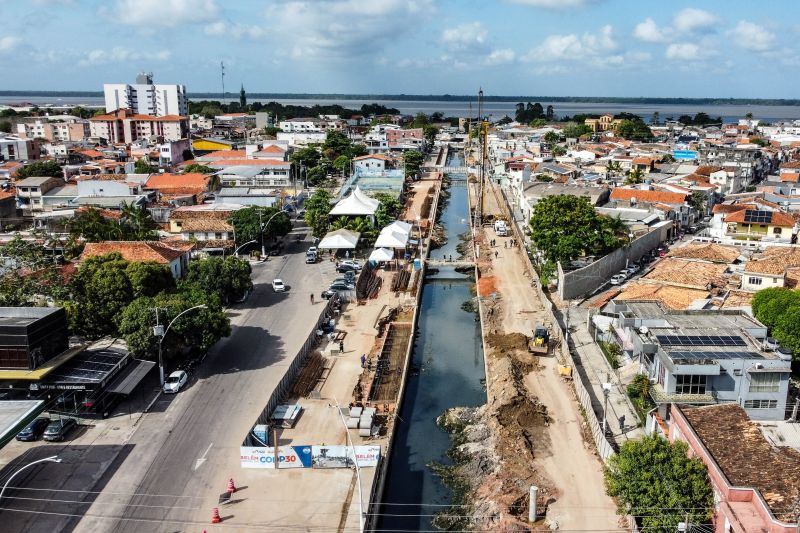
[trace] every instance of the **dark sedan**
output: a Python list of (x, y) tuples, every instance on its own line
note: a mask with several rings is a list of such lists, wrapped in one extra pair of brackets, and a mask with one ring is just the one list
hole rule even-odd
[(31, 422), (21, 431), (16, 436), (16, 440), (29, 442), (38, 440), (42, 435), (47, 427), (51, 423), (50, 418), (42, 417), (36, 419)]
[(59, 420), (53, 421), (46, 428), (43, 435), (44, 440), (49, 441), (63, 441), (67, 435), (71, 431), (77, 426), (76, 420), (71, 418), (64, 418)]

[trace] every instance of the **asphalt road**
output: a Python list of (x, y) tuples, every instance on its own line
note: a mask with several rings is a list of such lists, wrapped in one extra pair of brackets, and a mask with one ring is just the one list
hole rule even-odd
[[(198, 530), (200, 516), (207, 522), (210, 509), (209, 496), (224, 492), (226, 479), (234, 476), (238, 467), (240, 445), (294, 356), (305, 341), (324, 306), (317, 296), (335, 276), (333, 264), (328, 261), (306, 266), (304, 253), (310, 241), (297, 242), (291, 238), (285, 254), (253, 267), (254, 290), (247, 301), (231, 308), (232, 335), (215, 345), (188, 384), (179, 394), (159, 397), (150, 413), (143, 417), (125, 445), (125, 452), (104, 465), (106, 474), (80, 491), (103, 490), (98, 495), (75, 493), (70, 499), (84, 499), (84, 504), (67, 506), (76, 517), (25, 515), (25, 531), (104, 531), (125, 532)], [(289, 287), (286, 293), (274, 293), (270, 282), (277, 276)], [(303, 226), (294, 231), (309, 239)], [(308, 298), (315, 293), (315, 305), (311, 306)]]

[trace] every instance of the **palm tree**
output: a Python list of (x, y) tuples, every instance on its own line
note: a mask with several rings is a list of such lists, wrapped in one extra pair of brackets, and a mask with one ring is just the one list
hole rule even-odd
[(639, 167), (635, 167), (635, 168), (628, 172), (627, 177), (624, 184), (638, 184), (642, 183), (644, 174), (643, 170)]

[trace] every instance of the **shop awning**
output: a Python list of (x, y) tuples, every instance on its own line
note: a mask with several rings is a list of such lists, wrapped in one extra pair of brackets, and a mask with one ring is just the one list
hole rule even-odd
[(108, 388), (108, 392), (129, 396), (137, 386), (156, 364), (155, 362), (143, 360), (134, 360), (129, 364), (124, 373), (119, 376)]
[(373, 251), (370, 255), (368, 261), (380, 262), (389, 261), (393, 259), (394, 255), (393, 250), (385, 248), (378, 248)]
[(327, 233), (319, 243), (317, 248), (324, 249), (354, 249), (356, 246), (360, 236), (360, 233), (344, 229), (340, 229)]

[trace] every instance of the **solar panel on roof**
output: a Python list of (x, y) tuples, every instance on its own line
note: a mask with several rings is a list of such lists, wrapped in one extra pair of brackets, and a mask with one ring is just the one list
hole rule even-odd
[(670, 351), (669, 356), (673, 359), (699, 360), (704, 359), (764, 359), (764, 356), (756, 352), (746, 351), (741, 352), (727, 351), (714, 352), (712, 351)]
[(759, 210), (745, 210), (744, 221), (749, 223), (768, 224), (772, 222), (772, 218), (773, 212), (769, 211)]
[(732, 335), (657, 335), (656, 338), (659, 343), (664, 346), (746, 346), (746, 342), (740, 336)]

